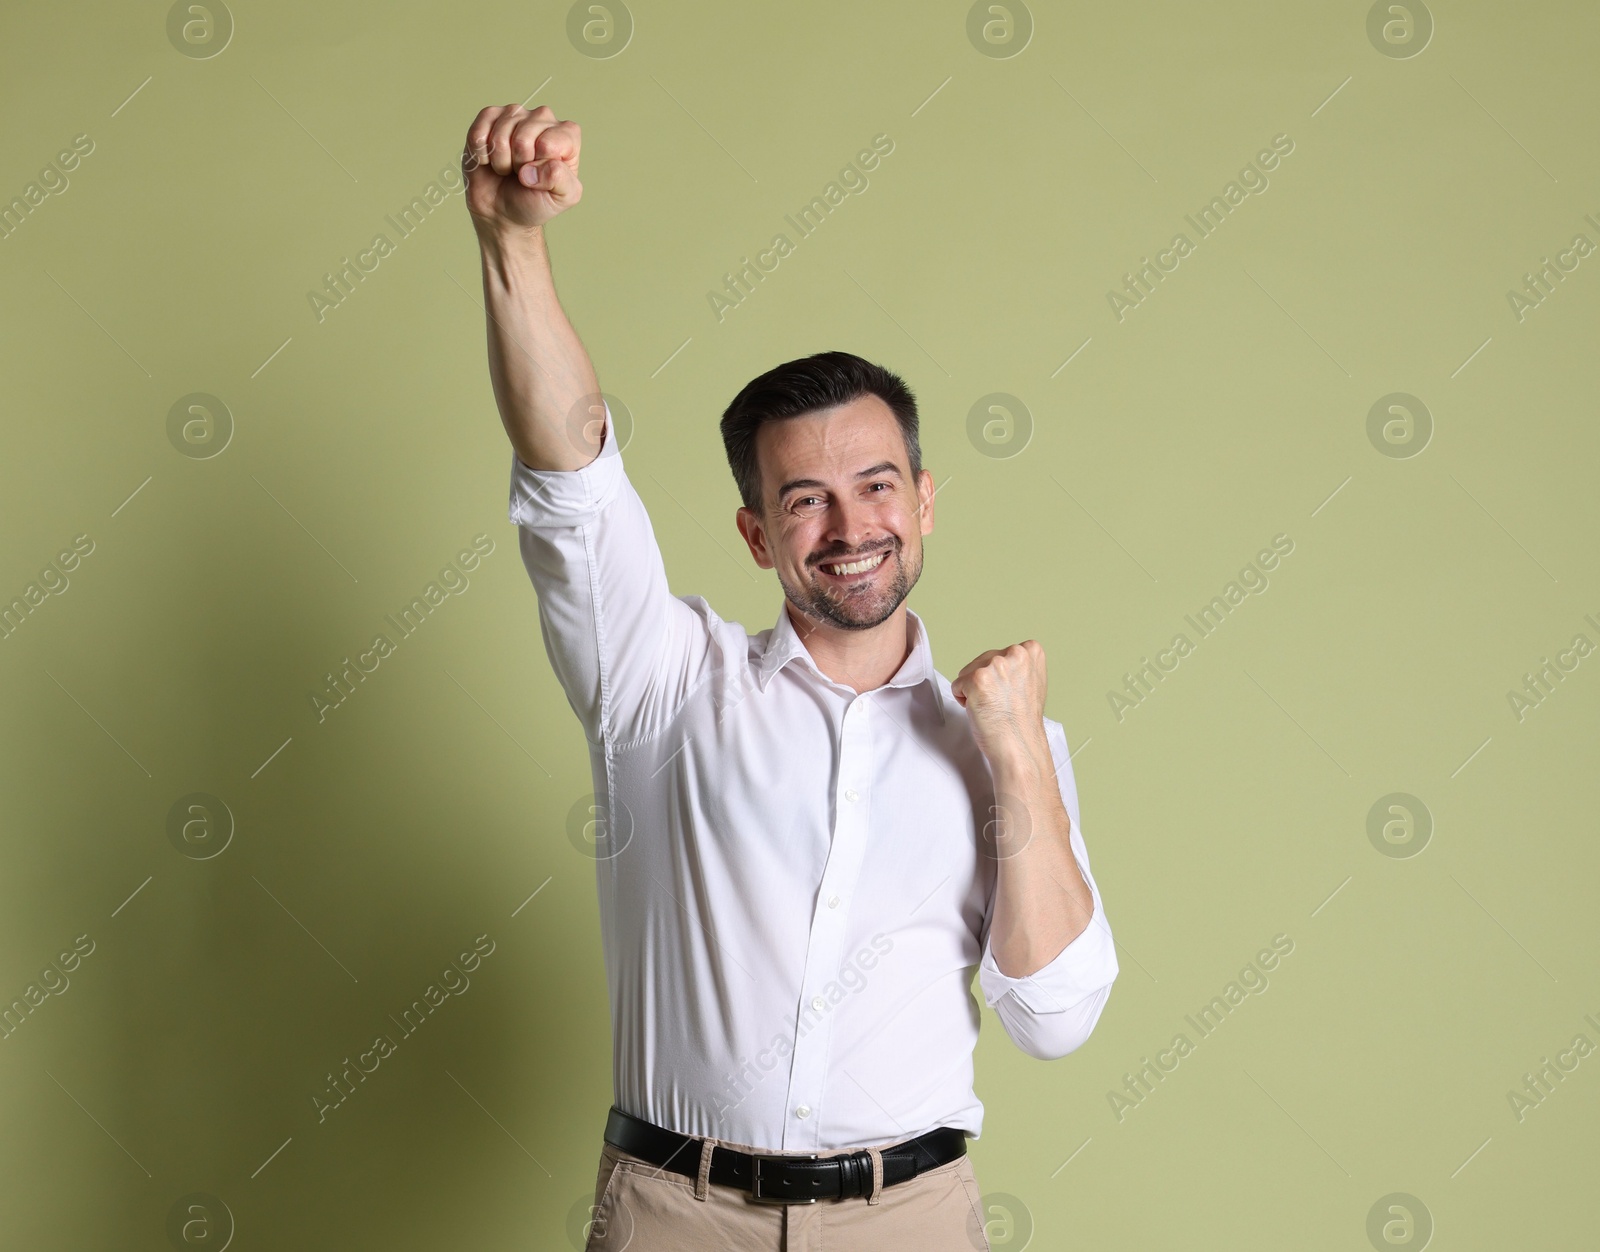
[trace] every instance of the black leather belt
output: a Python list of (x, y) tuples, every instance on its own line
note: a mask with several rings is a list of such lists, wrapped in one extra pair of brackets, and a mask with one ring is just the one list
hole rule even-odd
[[(717, 1144), (713, 1149), (708, 1181), (749, 1191), (753, 1200), (780, 1204), (813, 1203), (819, 1199), (864, 1196), (872, 1186), (872, 1161), (866, 1149), (827, 1158), (812, 1155), (748, 1153)], [(611, 1145), (667, 1170), (693, 1178), (698, 1176), (701, 1140), (663, 1128), (611, 1106), (603, 1138)], [(966, 1132), (957, 1127), (939, 1127), (924, 1134), (881, 1150), (884, 1186), (899, 1183), (966, 1154)]]

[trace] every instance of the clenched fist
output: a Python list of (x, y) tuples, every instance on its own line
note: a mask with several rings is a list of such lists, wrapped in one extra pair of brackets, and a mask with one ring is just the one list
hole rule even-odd
[(1042, 645), (1031, 639), (1000, 650), (989, 649), (963, 667), (950, 686), (958, 703), (967, 710), (976, 742), (995, 767), (1017, 754), (1037, 753), (1042, 746), (1045, 760), (1049, 758), (1043, 723), (1047, 684), (1046, 658)]
[(577, 122), (559, 120), (547, 105), (530, 111), (517, 104), (483, 108), (469, 127), (462, 160), (468, 210), (479, 228), (537, 228), (578, 202), (583, 192), (578, 173), (581, 133)]

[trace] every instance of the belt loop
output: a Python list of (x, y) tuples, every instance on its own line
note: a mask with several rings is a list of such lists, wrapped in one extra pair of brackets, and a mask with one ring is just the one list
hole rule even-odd
[(708, 1199), (709, 1177), (714, 1149), (714, 1141), (710, 1138), (705, 1138), (700, 1141), (700, 1158), (694, 1190), (694, 1195), (697, 1200), (704, 1201)]
[(870, 1158), (872, 1176), (867, 1203), (872, 1206), (880, 1203), (883, 1186), (883, 1166), (881, 1149), (874, 1147), (869, 1147), (867, 1151)]

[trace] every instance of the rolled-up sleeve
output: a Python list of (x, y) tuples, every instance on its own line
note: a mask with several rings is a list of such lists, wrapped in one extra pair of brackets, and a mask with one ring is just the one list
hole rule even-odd
[(1037, 1059), (1057, 1059), (1075, 1050), (1089, 1037), (1101, 1014), (1119, 970), (1114, 943), (1080, 829), (1078, 799), (1064, 731), (1059, 723), (1044, 719), (1064, 804), (1071, 822), (1070, 846), (1093, 899), (1093, 914), (1086, 928), (1044, 967), (1027, 976), (1015, 978), (1002, 973), (994, 959), (989, 922), (992, 918), (993, 900), (986, 918), (979, 982), (986, 1003), (996, 1012), (1007, 1034), (1020, 1049)]
[(583, 468), (567, 471), (534, 471), (513, 454), (508, 518), (519, 528), (519, 551), (536, 592), (543, 643), (557, 678), (591, 742), (627, 741), (643, 737), (668, 723), (710, 647), (705, 620), (669, 590), (661, 554), (645, 506), (628, 479), (607, 408), (601, 452)]

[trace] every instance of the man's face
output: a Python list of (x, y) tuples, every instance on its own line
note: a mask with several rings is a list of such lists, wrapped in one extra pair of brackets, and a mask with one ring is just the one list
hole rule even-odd
[(920, 576), (923, 559), (922, 537), (933, 529), (933, 478), (926, 469), (912, 482), (904, 438), (890, 407), (870, 393), (846, 405), (760, 426), (756, 438), (764, 516), (741, 506), (736, 522), (760, 568), (774, 568), (786, 596), (805, 615), (848, 630), (869, 629), (887, 620), (905, 599)]

